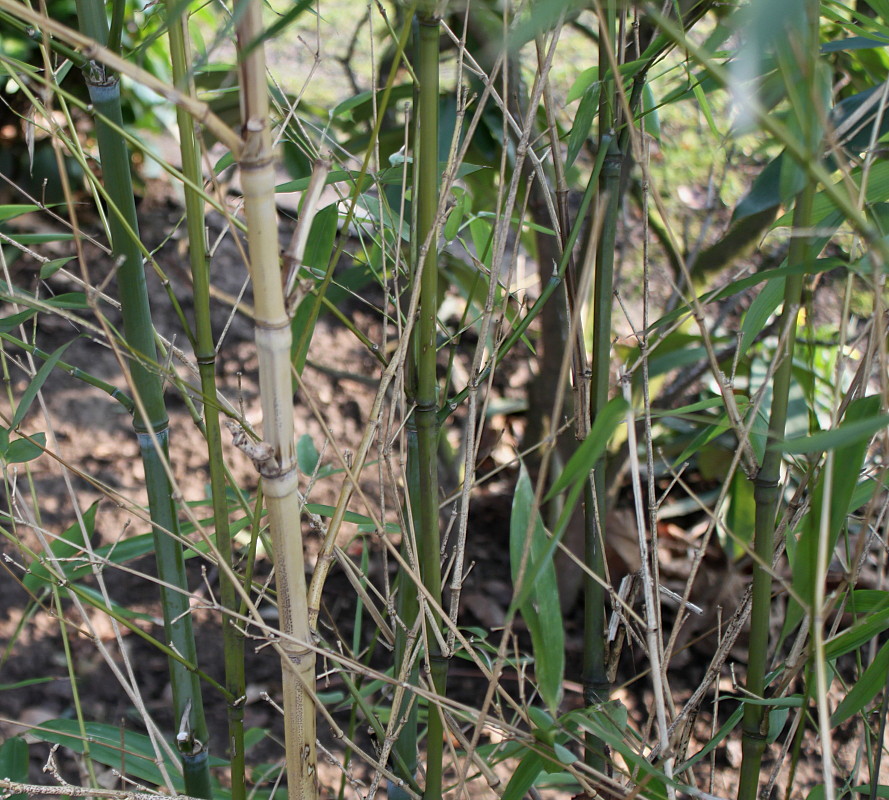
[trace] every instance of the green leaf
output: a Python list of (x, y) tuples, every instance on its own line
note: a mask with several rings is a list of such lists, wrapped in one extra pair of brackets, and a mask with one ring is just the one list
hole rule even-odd
[(739, 357), (743, 357), (749, 347), (765, 326), (769, 319), (782, 301), (784, 296), (785, 279), (781, 278), (767, 282), (754, 299), (747, 311), (741, 326), (741, 340), (739, 344)]
[[(889, 162), (882, 160), (876, 160), (871, 165), (867, 175), (867, 183), (865, 189), (865, 202), (869, 205), (889, 200)], [(862, 169), (857, 167), (834, 184), (834, 189), (848, 196), (852, 205), (857, 205), (859, 190), (862, 178)], [(826, 191), (819, 191), (814, 198), (811, 218), (821, 227), (825, 219), (833, 213), (840, 211)], [(793, 219), (792, 209), (779, 217), (774, 224), (773, 228), (792, 225)]]
[(22, 438), (17, 439), (9, 443), (2, 456), (3, 460), (8, 464), (19, 463), (25, 463), (34, 460), (43, 454), (46, 444), (46, 434), (41, 432), (32, 435), (28, 439)]
[(889, 672), (889, 641), (879, 649), (872, 662), (852, 685), (849, 691), (839, 704), (831, 716), (829, 724), (833, 727), (841, 724), (852, 716), (864, 710), (867, 706), (886, 685), (886, 677)]
[(646, 80), (643, 87), (641, 115), (643, 122), (645, 132), (657, 141), (661, 142), (661, 129), (659, 113), (658, 109), (659, 107), (652, 88), (650, 82)]
[(39, 206), (27, 204), (8, 204), (0, 206), (0, 222), (5, 222), (22, 215), (40, 210)]
[(601, 85), (596, 81), (584, 91), (583, 96), (576, 112), (573, 125), (568, 138), (567, 152), (565, 166), (566, 170), (572, 166), (589, 134), (598, 109), (599, 97)]
[[(876, 796), (885, 800), (889, 800), (889, 786), (885, 785), (878, 785), (876, 788)], [(853, 791), (863, 794), (870, 794), (872, 790), (871, 784), (864, 784), (854, 787), (853, 786)]]
[(66, 350), (74, 341), (64, 344), (53, 352), (41, 366), (21, 396), (10, 426), (11, 429), (17, 428), (28, 412), (31, 405), (54, 367)]
[(590, 432), (571, 457), (545, 497), (544, 502), (547, 502), (574, 483), (588, 479), (589, 474), (604, 453), (608, 442), (618, 425), (624, 422), (628, 408), (626, 401), (621, 397), (614, 397), (596, 417)]
[(543, 770), (543, 760), (537, 753), (528, 750), (521, 760), (505, 789), (501, 800), (522, 800)]
[(771, 208), (775, 208), (781, 204), (780, 188), (780, 179), (783, 161), (787, 158), (783, 151), (759, 172), (749, 190), (738, 203), (732, 215), (732, 222), (757, 214)]
[(514, 495), (510, 524), (510, 560), (513, 583), (517, 582), (522, 561), (526, 560), (523, 582), (533, 573), (536, 577), (530, 591), (523, 594), (528, 598), (518, 606), (531, 634), (537, 680), (541, 696), (551, 711), (555, 712), (561, 699), (565, 660), (564, 632), (555, 567), (551, 555), (547, 564), (541, 562), (548, 552), (548, 539), (539, 511), (534, 505), (534, 489), (526, 469), (522, 463)]
[(850, 446), (860, 442), (869, 441), (874, 434), (889, 425), (889, 414), (881, 414), (874, 417), (845, 422), (835, 428), (808, 436), (789, 439), (782, 443), (771, 444), (770, 449), (792, 454), (813, 454)]
[(826, 659), (832, 661), (848, 653), (852, 652), (870, 641), (889, 627), (889, 607), (872, 614), (828, 641), (825, 645), (824, 653)]
[[(333, 252), (333, 247), (336, 237), (339, 217), (337, 205), (334, 203), (320, 210), (314, 218), (304, 254), (304, 266), (308, 268), (326, 270)], [(315, 302), (315, 297), (310, 294), (299, 304), (291, 324), (293, 334), (291, 360), (298, 373), (302, 373), (317, 320), (317, 316), (321, 305)], [(303, 336), (304, 331), (310, 334)]]
[(742, 719), (744, 711), (744, 706), (740, 705), (732, 713), (726, 721), (712, 737), (708, 741), (703, 748), (688, 759), (680, 766), (683, 771), (691, 767), (706, 756), (719, 745), (735, 729)]
[(305, 432), (298, 440), (296, 449), (297, 459), (300, 471), (305, 475), (310, 476), (314, 474), (317, 467), (320, 456), (310, 435)]
[(44, 280), (50, 277), (72, 260), (72, 257), (62, 257), (45, 262), (41, 267), (40, 272), (40, 278)]
[[(164, 785), (163, 775), (156, 763), (158, 756), (147, 736), (106, 724), (86, 722), (85, 733), (89, 741), (89, 753), (91, 758), (98, 763), (123, 770), (129, 777), (158, 786)], [(86, 745), (77, 720), (69, 719), (58, 719), (48, 721), (29, 730), (30, 735), (39, 740), (62, 745), (77, 753), (83, 753)], [(163, 751), (161, 757), (178, 793), (184, 792), (184, 784), (181, 778), (180, 766)]]
[(36, 309), (27, 309), (27, 310), (17, 313), (5, 318), (0, 319), (0, 332), (9, 333), (18, 328), (19, 326), (33, 317), (38, 313)]
[(700, 84), (696, 83), (692, 88), (694, 95), (698, 102), (707, 122), (711, 133), (717, 141), (722, 139), (715, 120), (709, 103), (703, 89)]
[[(0, 745), (0, 777), (23, 784), (28, 781), (29, 763), (29, 747), (23, 738), (13, 735)], [(25, 800), (27, 795), (20, 793), (16, 794), (6, 795), (7, 800)]]
[(98, 505), (98, 500), (81, 514), (83, 526), (77, 520), (50, 544), (51, 557), (47, 554), (41, 556), (40, 561), (33, 563), (23, 580), (23, 585), (29, 592), (36, 593), (46, 583), (54, 580), (55, 569), (51, 572), (47, 564), (53, 565), (53, 561), (61, 562), (61, 567), (69, 578), (75, 567), (80, 565), (80, 560), (86, 558), (85, 541), (93, 536)]
[[(839, 132), (841, 145), (851, 152), (860, 153), (870, 147), (872, 141), (879, 141), (889, 130), (889, 117), (881, 107), (880, 96), (885, 90), (885, 85), (880, 85), (845, 98), (832, 109), (830, 116), (831, 127)], [(883, 42), (884, 47), (889, 43)]]
[[(705, 305), (718, 302), (724, 299), (735, 295), (758, 284), (783, 278), (790, 275), (799, 274), (817, 274), (839, 268), (849, 267), (837, 258), (818, 259), (813, 265), (801, 264), (781, 267), (756, 273), (745, 278), (733, 282), (716, 292), (705, 292), (697, 298), (698, 302)], [(691, 308), (690, 304), (684, 304), (660, 318), (649, 326), (648, 332), (671, 323), (690, 312)]]
[[(813, 602), (818, 548), (822, 535), (822, 518), (827, 497), (829, 502), (829, 516), (826, 535), (828, 553), (832, 552), (848, 515), (866, 453), (869, 436), (841, 436), (838, 443), (835, 435), (827, 444), (836, 449), (831, 485), (826, 487), (827, 471), (821, 469), (813, 493), (812, 505), (801, 523), (802, 532), (791, 557), (793, 571), (792, 596), (809, 605)], [(880, 398), (875, 395), (854, 400), (848, 407), (842, 424), (838, 428), (806, 438), (802, 441), (835, 433), (844, 429), (855, 431), (861, 423), (872, 422), (880, 405)], [(796, 599), (791, 599), (786, 612), (782, 633), (782, 638), (790, 632), (802, 618), (804, 610)], [(820, 452), (819, 447), (812, 452)]]

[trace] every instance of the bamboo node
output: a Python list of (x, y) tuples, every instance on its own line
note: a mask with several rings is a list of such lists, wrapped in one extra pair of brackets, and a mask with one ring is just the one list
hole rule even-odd
[(245, 430), (235, 422), (227, 419), (226, 424), (232, 435), (233, 444), (249, 457), (260, 474), (266, 478), (274, 478), (279, 477), (283, 474), (282, 469), (276, 458), (274, 448), (270, 443), (263, 441), (255, 442), (250, 440)]

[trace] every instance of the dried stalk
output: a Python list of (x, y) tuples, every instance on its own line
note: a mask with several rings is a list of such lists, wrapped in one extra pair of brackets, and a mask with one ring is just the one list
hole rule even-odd
[(275, 203), (275, 181), (264, 49), (259, 40), (263, 32), (260, 2), (247, 3), (237, 26), (241, 76), (242, 138), (239, 161), (244, 194), (251, 276), (255, 300), (255, 336), (258, 353), (264, 439), (254, 455), (254, 462), (262, 478), (274, 550), (281, 640), (286, 760), (290, 800), (312, 800), (317, 796), (314, 689), (316, 656), (311, 647), (300, 520), (304, 501), (299, 492), (293, 423), (290, 359), (291, 338), (290, 319), (286, 311), (278, 251), (278, 230)]

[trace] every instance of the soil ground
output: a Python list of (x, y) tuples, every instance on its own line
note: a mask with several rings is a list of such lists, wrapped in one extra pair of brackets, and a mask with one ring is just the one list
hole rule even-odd
[[(5, 557), (0, 574), (0, 642), (5, 642), (0, 669), (0, 736), (7, 737), (51, 719), (72, 716), (78, 700), (89, 719), (138, 730), (143, 723), (94, 639), (108, 647), (117, 666), (130, 665), (146, 708), (163, 732), (174, 731), (165, 657), (136, 635), (124, 635), (124, 652), (115, 652), (113, 629), (106, 617), (94, 615), (92, 635), (84, 635), (83, 622), (68, 603), (63, 605), (72, 655), (66, 656), (57, 615), (45, 604), (35, 607), (21, 585), (20, 547), (7, 538), (0, 543)], [(133, 507), (145, 504), (142, 468), (129, 420), (107, 396), (55, 370), (24, 428), (47, 431), (54, 458), (42, 457), (28, 469), (9, 469), (6, 479), (18, 541), (38, 552), (43, 548), (40, 530), (56, 536), (73, 523), (75, 504), (82, 511), (99, 502), (93, 546), (111, 545), (148, 529)], [(356, 447), (369, 411), (380, 366), (344, 327), (322, 316), (313, 340), (305, 381), (322, 412), (323, 426), (298, 391), (295, 396), (296, 435), (308, 434), (320, 449), (328, 436), (342, 448)], [(468, 561), (473, 565), (462, 597), (461, 624), (493, 630), (502, 623), (511, 595), (508, 538), (514, 469), (505, 469), (478, 492), (472, 517)], [(699, 638), (714, 627), (719, 609), (730, 615), (747, 579), (743, 572), (715, 550), (707, 553), (695, 601), (706, 609), (706, 619), (687, 629), (670, 675), (675, 703), (680, 706), (701, 680), (714, 648), (714, 636)], [(248, 695), (245, 713), (247, 727), (267, 731), (248, 756), (252, 765), (273, 764), (281, 760), (280, 666), (274, 651), (258, 642), (247, 650)], [(251, 423), (260, 423), (256, 360), (250, 321), (215, 303), (215, 331), (227, 330), (219, 352), (218, 374), (223, 392), (244, 409)], [(162, 195), (143, 199), (140, 214), (142, 232), (187, 316), (192, 314), (182, 231), (168, 239), (183, 211)], [(171, 461), (178, 490), (187, 501), (205, 498), (208, 478), (204, 443), (177, 391), (167, 391), (171, 421)], [(41, 316), (36, 340), (47, 352), (83, 333), (64, 354), (68, 362), (88, 366), (91, 373), (125, 389), (115, 353), (59, 317)], [(160, 613), (152, 559), (147, 557), (104, 573), (110, 597), (156, 621)], [(639, 725), (646, 718), (652, 700), (643, 653), (631, 642), (620, 660), (616, 694)], [(695, 518), (680, 518), (663, 526), (661, 562), (665, 582), (681, 591), (689, 552), (696, 546)], [(350, 642), (354, 620), (354, 594), (343, 571), (334, 568), (326, 585), (322, 632)], [(700, 788), (724, 798), (733, 794), (740, 757), (739, 743), (731, 738), (695, 767)], [(215, 288), (251, 302), (242, 258), (230, 235), (222, 239), (212, 261)], [(582, 608), (577, 601), (565, 609), (567, 668), (565, 709), (580, 706)], [(223, 673), (218, 615), (194, 602), (201, 668), (220, 681)], [(473, 666), (461, 660), (450, 671), (449, 691), (454, 700), (475, 705), (487, 686)], [(492, 430), (487, 468), (504, 465), (497, 448), (510, 453), (520, 439), (522, 418), (502, 416)], [(802, 739), (802, 758), (789, 796), (804, 797), (819, 775), (818, 741), (808, 734)], [(11, 267), (15, 285), (59, 293), (79, 288), (60, 272), (41, 287), (32, 262), (22, 259)], [(710, 710), (700, 713), (687, 751), (693, 754), (727, 718), (734, 704), (724, 701), (715, 717)], [(171, 338), (179, 328), (161, 281), (152, 275), (150, 287), (160, 333)], [(219, 576), (202, 558), (189, 560), (191, 586), (211, 607)], [(256, 469), (226, 438), (226, 459), (236, 483), (247, 492), (256, 490)], [(207, 702), (212, 752), (223, 753), (226, 747), (224, 703)], [(504, 398), (520, 396), (530, 375), (525, 364), (513, 363), (496, 391)], [(86, 246), (94, 284), (109, 276), (108, 292), (115, 292), (111, 264), (97, 247)], [(368, 306), (355, 301), (345, 311), (372, 339), (380, 334), (379, 322)], [(31, 780), (51, 785), (58, 777), (41, 771), (48, 757), (48, 744), (31, 745)], [(858, 744), (858, 730), (850, 726), (848, 739), (836, 741), (838, 761), (853, 772)], [(79, 783), (80, 761), (63, 750), (56, 756), (61, 777)], [(339, 484), (334, 478), (314, 484), (310, 501), (331, 504)], [(783, 792), (788, 776), (776, 744), (769, 751), (765, 769), (781, 771), (776, 785)], [(325, 761), (319, 768), (322, 783), (333, 791), (341, 784), (340, 771)], [(322, 663), (321, 692), (334, 692), (343, 685), (334, 670)], [(720, 681), (719, 692), (733, 693), (732, 670), (744, 671), (741, 650)], [(306, 561), (311, 568), (318, 551), (319, 540), (304, 520)], [(385, 568), (377, 545), (371, 544), (371, 578), (383, 585)], [(28, 379), (14, 365), (8, 372), (12, 396), (20, 397)], [(616, 540), (635, 536), (632, 516), (614, 519)], [(321, 742), (338, 756), (343, 749), (322, 723)], [(342, 542), (357, 560), (366, 539)], [(269, 560), (259, 557), (256, 579), (269, 578)], [(366, 781), (367, 771), (356, 767), (349, 778)], [(349, 710), (335, 712), (340, 725), (348, 724)], [(566, 796), (563, 789), (541, 790), (543, 796)], [(617, 552), (611, 568), (627, 571)], [(70, 660), (76, 675), (76, 696), (67, 665)], [(521, 681), (516, 673), (504, 675), (504, 683)], [(501, 766), (500, 779), (509, 779), (510, 765)], [(329, 451), (321, 453), (324, 464), (336, 462)], [(159, 636), (158, 625), (145, 621), (146, 629)], [(182, 378), (190, 377), (185, 365), (175, 364)], [(211, 228), (211, 242), (221, 229), (216, 221)], [(491, 794), (479, 781), (478, 797)], [(19, 224), (36, 226), (40, 221), (23, 219)], [(27, 685), (35, 676), (47, 681)]]

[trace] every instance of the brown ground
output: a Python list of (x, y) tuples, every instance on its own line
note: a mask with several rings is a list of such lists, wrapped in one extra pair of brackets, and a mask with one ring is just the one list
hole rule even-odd
[[(57, 372), (49, 378), (43, 395), (48, 416), (45, 420), (36, 404), (23, 429), (48, 432), (51, 451), (78, 472), (66, 471), (48, 456), (33, 463), (29, 474), (22, 469), (7, 471), (7, 486), (17, 499), (12, 509), (19, 521), (13, 536), (36, 551), (41, 549), (38, 527), (56, 535), (74, 522), (73, 503), (83, 509), (100, 500), (94, 546), (109, 544), (148, 530), (129, 505), (144, 503), (142, 468), (128, 418), (103, 394)], [(46, 720), (74, 715), (74, 699), (58, 623), (45, 605), (35, 609), (21, 586), (21, 555), (12, 537), (0, 542), (6, 558), (0, 570), (0, 641), (7, 643), (0, 664), (0, 736), (11, 736)], [(345, 329), (322, 317), (312, 344), (311, 363), (335, 366), (340, 373), (307, 367), (306, 385), (323, 410), (324, 424), (341, 448), (356, 446), (369, 410), (378, 364)], [(510, 601), (508, 542), (511, 469), (480, 491), (473, 515), (469, 562), (475, 563), (464, 590), (462, 624), (497, 628)], [(64, 606), (79, 698), (87, 718), (139, 731), (142, 722), (93, 642), (76, 631), (81, 622), (70, 606)], [(251, 764), (273, 763), (282, 757), (280, 716), (263, 693), (280, 703), (279, 663), (271, 648), (248, 647), (246, 724), (269, 733), (249, 754)], [(230, 400), (242, 405), (252, 423), (260, 420), (255, 359), (250, 322), (236, 315), (220, 350), (219, 381)], [(176, 391), (167, 392), (172, 423), (172, 462), (179, 491), (189, 501), (204, 497), (208, 479), (204, 444)], [(144, 202), (140, 214), (145, 241), (161, 248), (155, 253), (186, 313), (191, 315), (181, 236), (160, 245), (182, 212), (164, 199)], [(138, 637), (126, 635), (126, 650), (147, 708), (163, 731), (173, 730), (165, 658)], [(716, 552), (707, 559), (697, 601), (708, 610), (708, 623), (688, 632), (687, 641), (715, 622), (715, 608), (725, 606), (728, 615), (741, 592), (745, 577)], [(160, 613), (150, 557), (128, 564), (129, 571), (107, 570), (104, 578), (112, 598), (131, 609), (156, 617)], [(354, 597), (342, 572), (334, 568), (327, 585), (324, 632), (351, 641)], [(628, 684), (615, 693), (641, 721), (651, 700), (644, 658), (636, 646), (623, 655), (618, 681)], [(665, 581), (681, 589), (688, 548), (695, 545), (693, 520), (678, 520), (662, 530)], [(698, 768), (699, 786), (720, 796), (731, 795), (739, 762), (739, 743), (734, 739), (715, 750), (711, 785), (708, 759)], [(679, 654), (671, 676), (676, 702), (681, 705), (700, 679), (714, 647), (708, 639)], [(68, 349), (64, 358), (115, 384), (123, 386), (113, 352), (85, 336)], [(216, 613), (195, 609), (201, 665), (212, 676), (222, 679), (221, 644)], [(581, 705), (578, 683), (582, 619), (578, 603), (566, 610), (568, 664), (565, 708)], [(240, 292), (246, 275), (237, 249), (228, 237), (213, 258), (214, 285), (233, 296)], [(451, 669), (449, 689), (455, 699), (477, 705), (485, 687), (474, 668), (461, 660)], [(818, 775), (817, 741), (807, 735), (792, 797), (803, 797)], [(75, 334), (68, 322), (42, 315), (37, 340), (49, 352)], [(226, 457), (236, 480), (247, 492), (256, 489), (254, 466), (226, 438)], [(498, 464), (497, 443), (508, 453), (517, 440), (521, 417), (497, 420), (488, 467)], [(172, 336), (178, 326), (158, 280), (152, 279), (151, 289), (160, 333)], [(326, 434), (298, 393), (295, 404), (297, 436), (308, 433), (320, 448)], [(197, 557), (188, 562), (193, 587), (209, 600), (216, 589), (216, 573)], [(214, 753), (225, 752), (225, 704), (210, 700), (207, 706)], [(519, 396), (528, 373), (523, 364), (513, 364), (498, 392)], [(346, 310), (372, 338), (379, 335), (379, 321), (357, 301)], [(52, 776), (41, 773), (49, 746), (35, 743), (31, 748), (31, 781), (52, 782)], [(37, 288), (32, 264), (23, 259), (12, 266), (16, 285)], [(711, 734), (712, 714), (701, 712), (689, 751), (693, 753)], [(329, 504), (335, 496), (336, 479), (317, 482), (309, 500)], [(846, 741), (840, 741), (837, 757), (851, 769), (857, 742), (854, 728)], [(58, 761), (65, 779), (79, 783), (78, 762), (62, 751)], [(106, 618), (95, 615), (95, 634), (113, 649), (113, 632)], [(93, 281), (110, 267), (95, 248), (89, 248)], [(27, 382), (22, 371), (10, 368), (12, 396), (19, 397)], [(378, 545), (373, 545), (372, 579), (382, 584), (383, 571)], [(320, 778), (330, 787), (339, 786), (339, 772), (323, 763)], [(58, 274), (49, 284), (54, 292), (71, 291), (75, 286)], [(318, 547), (318, 538), (307, 529), (306, 549), (310, 566)], [(226, 306), (215, 305), (217, 334), (229, 322)], [(341, 686), (334, 671), (322, 681), (321, 691), (334, 691)], [(634, 537), (632, 521), (623, 518), (616, 537)], [(320, 738), (335, 752), (342, 752), (322, 724)], [(27, 483), (32, 482), (38, 508), (29, 507)], [(735, 704), (724, 702), (718, 720), (723, 723)], [(257, 578), (268, 576), (268, 561), (259, 559)], [(734, 690), (727, 671), (720, 687), (724, 694)], [(15, 685), (36, 677), (49, 679), (32, 685)], [(362, 548), (357, 539), (348, 552), (357, 556)], [(348, 711), (338, 712), (340, 724), (348, 723)], [(324, 463), (335, 462), (328, 450)], [(158, 626), (146, 625), (157, 636)], [(23, 618), (25, 607), (35, 612)]]

